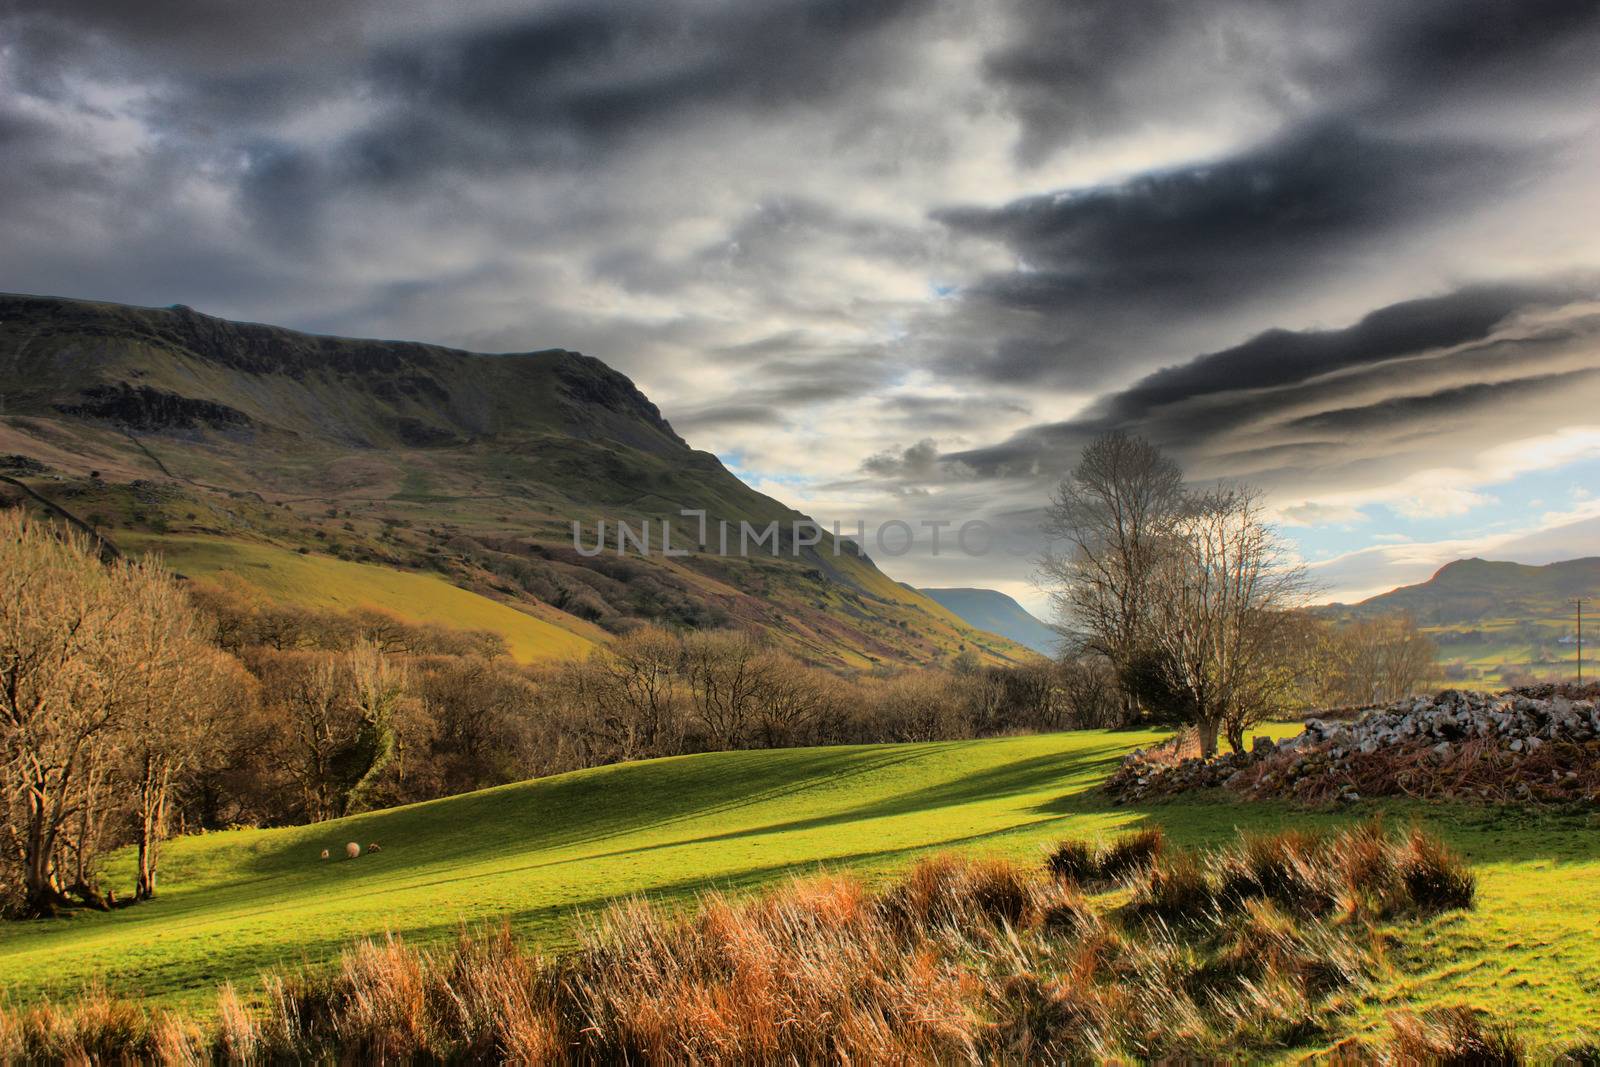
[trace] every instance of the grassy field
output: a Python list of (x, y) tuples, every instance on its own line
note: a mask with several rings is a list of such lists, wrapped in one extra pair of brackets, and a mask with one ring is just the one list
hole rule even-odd
[(581, 656), (605, 639), (603, 631), (556, 612), (552, 614), (589, 632), (581, 633), (459, 587), (433, 575), (296, 552), (271, 545), (204, 538), (142, 539), (131, 536), (122, 538), (129, 549), (158, 551), (171, 568), (191, 577), (207, 577), (227, 572), (240, 575), (270, 598), (311, 607), (342, 610), (364, 607), (381, 608), (411, 622), (435, 622), (460, 629), (493, 631), (505, 638), (515, 659), (524, 662)]
[[(1092, 790), (1127, 749), (1156, 740), (1156, 734), (1085, 732), (964, 742), (708, 754), (596, 769), (311, 827), (222, 833), (174, 841), (168, 849), (160, 898), (127, 911), (0, 927), (0, 973), (13, 1001), (69, 992), (100, 976), (115, 990), (203, 1008), (221, 980), (249, 987), (264, 966), (329, 958), (353, 937), (392, 929), (415, 941), (451, 937), (464, 923), (504, 919), (549, 948), (565, 944), (574, 915), (617, 895), (638, 892), (686, 902), (707, 885), (753, 888), (823, 865), (883, 877), (930, 850), (957, 849), (1035, 859), (1047, 842), (1158, 823), (1180, 843), (1217, 844), (1240, 829), (1326, 824), (1383, 810), (1394, 819), (1420, 819), (1465, 853), (1480, 875), (1480, 907), (1405, 930), (1393, 956), (1402, 969), (1352, 1024), (1375, 1025), (1388, 1005), (1466, 1000), (1507, 1013), (1540, 1040), (1571, 1039), (1600, 1012), (1600, 941), (1595, 938), (1595, 893), (1600, 891), (1600, 835), (1593, 816), (1439, 806), (1361, 805), (1353, 812), (1320, 815), (1217, 798), (1131, 808), (1111, 806)], [(382, 854), (322, 862), (317, 853), (350, 841), (382, 843)], [(129, 880), (125, 856), (110, 871), (117, 885)]]

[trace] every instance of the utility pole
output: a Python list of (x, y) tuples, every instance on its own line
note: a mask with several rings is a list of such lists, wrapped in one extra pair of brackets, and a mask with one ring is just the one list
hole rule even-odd
[(1582, 610), (1586, 601), (1593, 598), (1575, 597), (1569, 601), (1576, 608), (1577, 677), (1577, 683), (1580, 687), (1583, 683), (1582, 666)]

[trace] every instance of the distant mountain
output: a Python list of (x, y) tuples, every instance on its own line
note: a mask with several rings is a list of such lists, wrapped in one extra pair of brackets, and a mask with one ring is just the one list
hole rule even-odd
[[(1600, 557), (1587, 557), (1537, 566), (1475, 558), (1455, 561), (1441, 568), (1428, 581), (1390, 591), (1354, 605), (1332, 604), (1314, 610), (1322, 617), (1335, 621), (1405, 613), (1426, 629), (1436, 643), (1442, 677), (1451, 684), (1485, 688), (1571, 678), (1577, 673), (1575, 612), (1570, 600), (1577, 596), (1592, 598), (1588, 606), (1600, 620)], [(1592, 670), (1592, 645), (1586, 640), (1587, 660)], [(1593, 632), (1586, 626), (1586, 635), (1600, 635), (1600, 625)]]
[(1574, 596), (1600, 597), (1600, 557), (1587, 557), (1537, 566), (1475, 558), (1453, 561), (1436, 572), (1428, 581), (1399, 588), (1353, 605), (1331, 605), (1321, 611), (1327, 615), (1355, 617), (1406, 612), (1423, 626), (1457, 627), (1497, 620), (1525, 621), (1568, 618), (1572, 613), (1570, 601)]
[(943, 606), (973, 626), (1008, 638), (1043, 655), (1055, 656), (1061, 638), (1054, 630), (1027, 611), (1011, 597), (996, 590), (977, 588), (920, 588), (919, 592)]
[[(594, 358), (561, 349), (487, 355), (422, 343), (317, 336), (275, 326), (223, 320), (183, 306), (148, 308), (59, 298), (0, 294), (0, 502), (57, 508), (93, 526), (124, 551), (161, 553), (171, 566), (194, 578), (229, 573), (276, 599), (326, 606), (371, 604), (422, 621), (500, 630), (525, 660), (573, 654), (647, 621), (682, 628), (734, 625), (765, 630), (781, 646), (810, 662), (837, 668), (939, 664), (970, 648), (990, 662), (1017, 661), (1029, 654), (882, 574), (851, 542), (796, 545), (790, 531), (801, 513), (745, 485), (712, 454), (691, 448), (627, 377)], [(656, 537), (652, 558), (616, 554), (618, 520), (638, 531), (645, 519)], [(761, 532), (776, 522), (781, 537), (744, 558), (737, 551), (741, 521)], [(582, 522), (586, 548), (605, 519), (609, 550), (595, 556), (576, 550), (572, 523)], [(731, 523), (733, 555), (719, 549), (718, 519)], [(661, 522), (671, 522), (674, 557), (661, 555)], [(680, 515), (682, 509), (704, 510), (708, 528)]]

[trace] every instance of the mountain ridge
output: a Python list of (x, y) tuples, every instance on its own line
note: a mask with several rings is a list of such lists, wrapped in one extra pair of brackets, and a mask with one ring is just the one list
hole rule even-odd
[(1022, 607), (1014, 598), (997, 590), (972, 587), (923, 587), (919, 592), (945, 607), (974, 626), (1006, 637), (1047, 657), (1053, 657), (1058, 653), (1061, 639), (1055, 630)]
[[(117, 540), (128, 538), (198, 576), (224, 572), (259, 581), (293, 572), (313, 584), (326, 574), (293, 562), (293, 556), (333, 557), (347, 564), (424, 571), (588, 639), (648, 622), (687, 627), (733, 624), (763, 629), (802, 658), (843, 669), (937, 664), (971, 647), (992, 662), (1014, 662), (1027, 654), (1018, 645), (975, 628), (886, 576), (850, 542), (797, 545), (787, 528), (803, 514), (746, 486), (712, 454), (693, 449), (631, 380), (595, 358), (559, 348), (491, 355), (421, 343), (333, 337), (206, 316), (187, 307), (145, 308), (56, 297), (0, 294), (0, 454), (22, 464), (9, 474)], [(688, 558), (580, 554), (573, 524), (670, 523), (674, 545), (691, 548)], [(784, 527), (772, 554), (743, 558), (713, 553), (679, 511), (702, 509), (710, 519)], [(320, 591), (281, 580), (266, 583), (282, 595), (315, 598)]]
[(1422, 625), (1441, 625), (1474, 622), (1493, 616), (1516, 615), (1541, 618), (1560, 614), (1567, 597), (1600, 595), (1600, 556), (1589, 556), (1537, 565), (1470, 557), (1444, 563), (1427, 581), (1402, 586), (1351, 605), (1333, 604), (1326, 606), (1327, 612), (1365, 615), (1401, 611), (1411, 614)]

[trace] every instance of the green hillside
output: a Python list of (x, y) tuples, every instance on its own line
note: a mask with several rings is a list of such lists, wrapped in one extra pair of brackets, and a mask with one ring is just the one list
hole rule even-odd
[[(14, 1000), (66, 992), (101, 974), (124, 993), (202, 1006), (217, 982), (231, 979), (250, 989), (261, 967), (329, 958), (352, 937), (394, 931), (416, 941), (452, 937), (462, 923), (506, 920), (547, 947), (563, 945), (575, 916), (614, 896), (638, 892), (685, 903), (706, 885), (755, 888), (822, 865), (882, 876), (932, 849), (956, 849), (1036, 859), (1047, 842), (1157, 823), (1181, 843), (1218, 843), (1242, 829), (1324, 825), (1385, 810), (1396, 820), (1420, 820), (1466, 853), (1481, 879), (1479, 908), (1406, 929), (1391, 955), (1400, 968), (1378, 997), (1361, 1007), (1356, 1022), (1373, 1022), (1387, 1005), (1467, 999), (1506, 1012), (1545, 1039), (1571, 1038), (1600, 989), (1600, 947), (1593, 938), (1593, 886), (1600, 883), (1600, 843), (1586, 815), (1407, 804), (1321, 815), (1215, 798), (1139, 807), (1112, 807), (1093, 789), (1125, 752), (1157, 734), (1084, 732), (949, 743), (719, 753), (612, 766), (309, 827), (217, 833), (170, 843), (161, 896), (127, 911), (0, 927), (0, 971)], [(352, 841), (382, 844), (382, 853), (348, 861), (317, 858)]]
[[(1538, 566), (1473, 558), (1448, 563), (1425, 582), (1399, 588), (1353, 605), (1333, 604), (1319, 610), (1319, 614), (1336, 620), (1399, 613), (1411, 616), (1438, 643), (1443, 675), (1448, 682), (1490, 688), (1517, 681), (1572, 679), (1577, 673), (1576, 625), (1572, 597), (1590, 598), (1589, 611), (1600, 601), (1600, 557), (1588, 557)], [(1597, 659), (1586, 655), (1585, 676), (1600, 676), (1594, 669)], [(1600, 641), (1587, 643), (1589, 653), (1600, 646)]]
[[(976, 627), (882, 573), (849, 542), (796, 545), (790, 530), (802, 514), (743, 485), (715, 456), (690, 448), (632, 382), (595, 359), (561, 349), (490, 355), (415, 343), (315, 336), (268, 325), (229, 322), (183, 308), (142, 308), (55, 298), (0, 295), (0, 473), (102, 530), (113, 542), (194, 562), (201, 541), (199, 572), (227, 569), (281, 600), (325, 604), (342, 563), (431, 575), (478, 598), (422, 596), (405, 613), (455, 627), (483, 627), (483, 597), (540, 622), (547, 641), (501, 611), (499, 625), (527, 659), (563, 656), (645, 622), (688, 628), (736, 625), (759, 629), (806, 661), (841, 669), (940, 664), (969, 649), (993, 664), (1029, 658), (1026, 648)], [(654, 556), (617, 558), (618, 522), (652, 523)], [(737, 557), (739, 523), (781, 525), (782, 544)], [(321, 558), (331, 566), (263, 569), (245, 561), (289, 553)], [(575, 550), (573, 522), (582, 523), (587, 546), (607, 521), (606, 553), (590, 558)], [(690, 554), (668, 560), (660, 554), (662, 521), (672, 523), (672, 544)], [(734, 556), (717, 551), (717, 521), (731, 523)], [(707, 512), (706, 544), (684, 508)], [(0, 482), (0, 503), (25, 495)]]
[(1348, 608), (1353, 615), (1407, 612), (1421, 625), (1457, 627), (1507, 618), (1560, 620), (1572, 617), (1570, 601), (1574, 596), (1600, 597), (1600, 557), (1591, 557), (1535, 566), (1476, 558), (1453, 561), (1440, 569), (1427, 582), (1401, 587)]
[(134, 536), (123, 538), (123, 546), (159, 552), (168, 566), (188, 577), (213, 578), (223, 574), (242, 575), (270, 597), (311, 607), (346, 611), (365, 607), (379, 608), (411, 623), (446, 619), (456, 628), (492, 631), (504, 637), (513, 657), (523, 662), (579, 657), (607, 639), (605, 632), (558, 611), (541, 618), (532, 607), (522, 610), (451, 584), (438, 576), (295, 552), (265, 544), (170, 536), (145, 539)]
[(1045, 656), (1056, 656), (1061, 643), (1061, 635), (1026, 610), (1013, 598), (996, 590), (956, 587), (952, 588), (921, 588), (919, 592), (945, 607), (974, 627), (1004, 636)]

